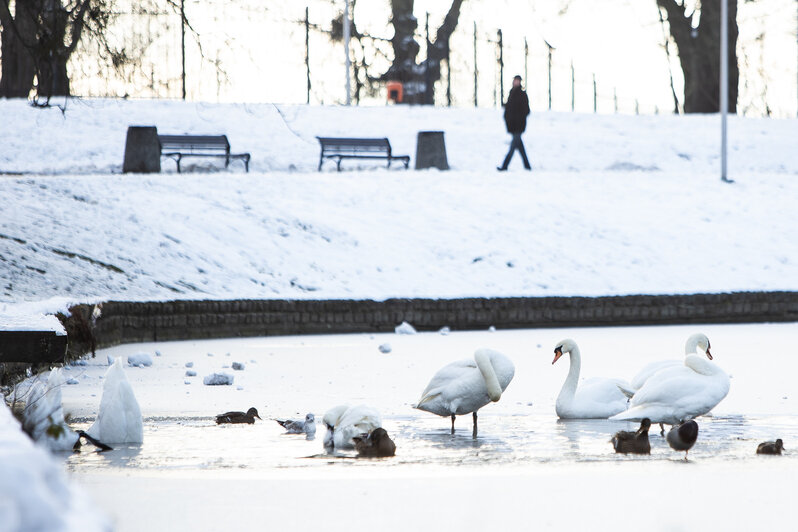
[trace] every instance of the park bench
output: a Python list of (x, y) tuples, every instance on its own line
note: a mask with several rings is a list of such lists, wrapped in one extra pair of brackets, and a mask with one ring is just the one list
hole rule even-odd
[(230, 162), (237, 159), (243, 161), (247, 172), (249, 163), (251, 157), (249, 153), (230, 154), (230, 144), (226, 135), (158, 135), (162, 157), (170, 157), (176, 161), (178, 173), (181, 173), (181, 160), (185, 157), (210, 157), (223, 158), (225, 162), (225, 168), (229, 167)]
[(393, 155), (388, 138), (343, 138), (317, 137), (321, 147), (321, 152), (319, 166), (319, 172), (325, 159), (331, 159), (336, 160), (337, 170), (341, 172), (341, 161), (346, 158), (359, 159), (387, 159), (389, 168), (393, 160), (403, 161), (406, 170), (409, 165), (410, 157), (406, 155), (398, 156)]

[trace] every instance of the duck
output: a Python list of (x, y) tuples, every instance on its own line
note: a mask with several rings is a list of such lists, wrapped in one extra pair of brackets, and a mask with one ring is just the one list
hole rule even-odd
[(241, 424), (245, 423), (250, 424), (254, 424), (256, 418), (261, 419), (256, 408), (252, 406), (247, 412), (237, 411), (232, 411), (217, 415), (216, 420), (216, 424)]
[(503, 393), (513, 378), (515, 370), (514, 365), (510, 359), (497, 351), (485, 348), (481, 348), (475, 351), (473, 360), (466, 359), (450, 363), (435, 373), (414, 408), (442, 416), (451, 418), (451, 431), (453, 435), (456, 416), (471, 413), (473, 420), (472, 437), (477, 438), (477, 411), (489, 403), (499, 401)]
[(611, 420), (641, 420), (648, 417), (654, 423), (678, 425), (709, 412), (727, 396), (730, 386), (729, 377), (720, 367), (707, 358), (694, 354), (688, 354), (682, 364), (662, 369), (650, 376), (630, 400), (630, 409), (610, 417)]
[(641, 421), (641, 425), (637, 431), (620, 431), (615, 434), (611, 440), (616, 453), (649, 454), (651, 449), (648, 434), (651, 424), (651, 420), (646, 418)]
[(628, 405), (628, 397), (621, 391), (621, 387), (628, 387), (627, 383), (620, 379), (606, 378), (590, 378), (579, 385), (579, 380), (581, 365), (581, 356), (579, 348), (575, 341), (570, 338), (557, 343), (554, 351), (555, 355), (551, 365), (553, 365), (567, 352), (570, 357), (570, 368), (566, 379), (557, 398), (555, 408), (558, 417), (562, 419), (606, 419), (627, 409)]
[(688, 452), (696, 442), (699, 430), (698, 423), (694, 420), (690, 420), (679, 425), (673, 426), (668, 432), (666, 438), (669, 445), (673, 450), (680, 451), (685, 451), (685, 459), (686, 461)]
[(782, 439), (776, 439), (778, 440), (763, 442), (758, 445), (756, 453), (759, 454), (777, 455), (781, 455), (784, 448)]
[(103, 388), (98, 415), (93, 425), (85, 432), (93, 438), (106, 444), (139, 444), (143, 442), (143, 420), (141, 410), (136, 398), (132, 387), (126, 376), (121, 357), (117, 357), (105, 373)]
[[(637, 373), (631, 382), (628, 388), (620, 388), (630, 399), (638, 389), (640, 389), (651, 376), (662, 369), (677, 366), (683, 364), (683, 360), (677, 360), (669, 359), (650, 363)], [(684, 352), (685, 356), (696, 354), (697, 349), (701, 350), (709, 360), (713, 360), (710, 350), (711, 346), (709, 339), (704, 333), (695, 333), (688, 337), (685, 343), (685, 347)]]
[(276, 422), (286, 429), (286, 434), (315, 434), (316, 428), (315, 417), (313, 413), (308, 413), (305, 417), (303, 421), (297, 420), (290, 420), (292, 419), (285, 420), (275, 419)]
[(367, 435), (356, 436), (353, 438), (358, 455), (358, 457), (391, 457), (395, 455), (396, 445), (383, 428), (379, 427)]
[(323, 442), (325, 447), (329, 449), (355, 449), (354, 437), (358, 437), (364, 434), (369, 434), (382, 426), (382, 420), (378, 411), (372, 407), (362, 405), (351, 406), (344, 404), (332, 408), (327, 411), (323, 418), (327, 431)]

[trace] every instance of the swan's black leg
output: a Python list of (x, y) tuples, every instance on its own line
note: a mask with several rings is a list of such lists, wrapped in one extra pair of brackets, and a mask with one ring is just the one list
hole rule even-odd
[(472, 437), (477, 439), (477, 413), (475, 410), (472, 415), (473, 417), (473, 433)]
[(454, 434), (455, 432), (454, 424), (455, 422), (455, 418), (456, 418), (455, 414), (452, 414), (451, 417), (451, 434)]
[(661, 430), (660, 434), (661, 436), (665, 436), (664, 426), (663, 423), (660, 423)]

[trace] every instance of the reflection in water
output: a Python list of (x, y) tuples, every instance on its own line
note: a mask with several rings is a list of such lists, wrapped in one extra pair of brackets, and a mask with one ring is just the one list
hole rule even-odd
[[(145, 420), (144, 444), (115, 446), (114, 450), (102, 453), (85, 451), (65, 456), (69, 471), (152, 469), (163, 471), (220, 469), (265, 470), (277, 468), (356, 467), (459, 466), (504, 466), (603, 461), (658, 460), (679, 461), (683, 455), (672, 451), (656, 428), (650, 432), (651, 456), (623, 456), (614, 454), (609, 438), (618, 430), (635, 430), (637, 423), (602, 420), (559, 420), (548, 414), (481, 415), (480, 432), (476, 439), (472, 438), (470, 427), (457, 429), (454, 435), (434, 417), (384, 416), (384, 426), (398, 446), (396, 457), (377, 460), (356, 459), (354, 451), (345, 450), (326, 454), (321, 441), (299, 435), (291, 436), (268, 424), (242, 425), (216, 425), (211, 418), (161, 418)], [(795, 416), (749, 417), (733, 415), (720, 417), (705, 416), (698, 419), (700, 428), (698, 441), (689, 455), (691, 461), (736, 460), (754, 460), (757, 442), (779, 437), (788, 441), (798, 441), (798, 421)]]

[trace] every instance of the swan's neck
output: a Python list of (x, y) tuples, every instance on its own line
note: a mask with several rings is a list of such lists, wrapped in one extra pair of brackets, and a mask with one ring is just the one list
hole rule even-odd
[(685, 345), (685, 355), (690, 355), (695, 354), (698, 346), (698, 336), (691, 336), (687, 341)]
[(569, 354), (570, 360), (570, 366), (568, 374), (558, 397), (557, 402), (568, 401), (572, 400), (577, 389), (581, 366), (581, 355), (578, 347), (574, 346)]
[(498, 401), (501, 397), (502, 393), (502, 389), (489, 355), (479, 350), (475, 355), (475, 361), (484, 379), (489, 397), (494, 402)]
[(685, 366), (700, 374), (708, 376), (715, 375), (723, 371), (716, 365), (703, 357), (694, 354), (686, 356), (685, 361)]

